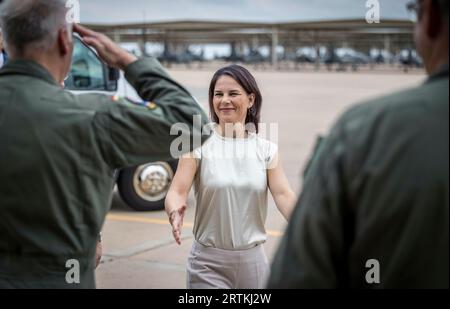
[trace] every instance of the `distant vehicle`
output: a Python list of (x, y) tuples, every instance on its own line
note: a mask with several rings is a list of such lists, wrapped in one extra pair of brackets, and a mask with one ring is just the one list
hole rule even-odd
[[(177, 168), (178, 161), (175, 160), (167, 162), (153, 162), (139, 166), (129, 167), (116, 171), (116, 182), (117, 188), (124, 202), (132, 208), (139, 211), (156, 210), (163, 210), (165, 198)], [(139, 101), (143, 100), (136, 93), (132, 87), (128, 84), (122, 74), (117, 70), (109, 68), (99, 59), (94, 51), (83, 43), (78, 37), (75, 37), (71, 71), (65, 82), (65, 88), (76, 94), (89, 93), (101, 93), (126, 97)]]

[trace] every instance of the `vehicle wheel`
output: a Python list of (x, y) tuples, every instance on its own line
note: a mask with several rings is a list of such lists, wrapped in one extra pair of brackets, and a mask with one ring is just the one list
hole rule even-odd
[(160, 210), (164, 209), (165, 198), (177, 168), (178, 160), (166, 162), (154, 162), (147, 164), (129, 168), (124, 168), (120, 173), (117, 182), (117, 184), (120, 195), (128, 206), (138, 211), (145, 211)]

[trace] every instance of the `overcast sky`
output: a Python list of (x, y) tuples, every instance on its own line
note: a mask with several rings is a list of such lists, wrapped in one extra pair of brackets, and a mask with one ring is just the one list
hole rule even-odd
[[(150, 22), (161, 21), (188, 20), (227, 21), (270, 22), (297, 21), (320, 20), (355, 18), (360, 18), (364, 19), (367, 11), (366, 0), (124, 0), (80, 0), (80, 17), (82, 23), (100, 23), (104, 24), (125, 23), (138, 23), (143, 21)], [(408, 17), (405, 6), (409, 0), (379, 0), (381, 21), (385, 19), (407, 19)]]

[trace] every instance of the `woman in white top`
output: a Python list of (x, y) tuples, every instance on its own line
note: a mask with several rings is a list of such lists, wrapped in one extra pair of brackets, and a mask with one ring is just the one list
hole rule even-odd
[(195, 240), (187, 262), (187, 288), (263, 288), (269, 272), (269, 264), (262, 245), (267, 239), (264, 225), (267, 214), (267, 188), (271, 191), (279, 211), (288, 219), (296, 199), (282, 168), (277, 152), (277, 146), (270, 142), (245, 129), (252, 125), (257, 134), (262, 100), (256, 81), (249, 71), (239, 65), (231, 65), (216, 72), (211, 82), (209, 92), (209, 103), (213, 123), (217, 124), (211, 136), (200, 149), (180, 159), (177, 171), (166, 199), (166, 208), (173, 230), (173, 235), (177, 243), (181, 244), (181, 230), (189, 191), (193, 183), (197, 203), (193, 233)]

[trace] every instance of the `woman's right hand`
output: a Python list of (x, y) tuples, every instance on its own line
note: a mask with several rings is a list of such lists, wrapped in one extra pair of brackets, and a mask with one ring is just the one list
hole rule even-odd
[(169, 220), (172, 226), (172, 230), (173, 236), (179, 246), (181, 243), (181, 232), (183, 224), (184, 215), (185, 213), (186, 207), (184, 204), (181, 208), (172, 211), (169, 216)]
[(179, 161), (177, 170), (171, 184), (171, 186), (166, 196), (165, 207), (167, 213), (172, 227), (173, 236), (178, 244), (181, 244), (181, 234), (184, 216), (187, 206), (188, 195), (191, 188), (196, 173), (197, 165), (196, 159), (189, 155), (184, 155)]

